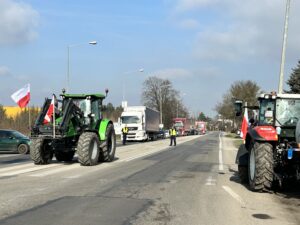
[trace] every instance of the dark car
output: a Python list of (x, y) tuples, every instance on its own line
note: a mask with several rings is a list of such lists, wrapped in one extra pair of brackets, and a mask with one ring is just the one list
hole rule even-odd
[(0, 152), (17, 152), (21, 154), (25, 154), (29, 153), (30, 147), (30, 138), (17, 131), (13, 130), (0, 130)]

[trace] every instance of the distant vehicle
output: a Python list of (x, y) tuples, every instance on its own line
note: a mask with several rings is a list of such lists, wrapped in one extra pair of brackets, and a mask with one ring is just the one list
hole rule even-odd
[(195, 121), (195, 128), (198, 132), (196, 133), (201, 134), (202, 134), (202, 135), (206, 133), (206, 122), (202, 121)]
[(30, 147), (30, 138), (17, 131), (13, 130), (0, 130), (0, 151), (11, 152), (23, 154), (25, 154), (29, 153)]
[(158, 111), (149, 108), (145, 106), (129, 106), (125, 108), (121, 115), (121, 125), (122, 129), (125, 125), (128, 127), (128, 131), (127, 140), (130, 141), (145, 141), (149, 139), (154, 140), (158, 138), (160, 129), (159, 128), (159, 121), (160, 115)]
[(174, 125), (176, 130), (177, 130), (179, 136), (183, 136), (191, 134), (190, 133), (190, 121), (186, 118), (173, 118), (173, 125)]
[(164, 134), (165, 138), (169, 138), (170, 137), (169, 130), (164, 130)]

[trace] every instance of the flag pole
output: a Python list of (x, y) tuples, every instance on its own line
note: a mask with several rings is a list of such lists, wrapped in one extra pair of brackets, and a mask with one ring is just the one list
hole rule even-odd
[(55, 99), (53, 94), (53, 97), (52, 97), (54, 101), (53, 104), (53, 137), (54, 139), (56, 134), (55, 129)]
[(29, 128), (29, 134), (31, 131), (31, 114), (29, 104), (28, 107), (28, 116), (29, 122), (28, 120)]

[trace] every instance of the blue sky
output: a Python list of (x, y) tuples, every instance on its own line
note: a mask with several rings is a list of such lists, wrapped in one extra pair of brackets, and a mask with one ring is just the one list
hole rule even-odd
[[(147, 77), (155, 75), (162, 78), (169, 78), (176, 89), (185, 94), (182, 98), (189, 110), (194, 113), (201, 111), (211, 116), (215, 114), (213, 108), (234, 81), (249, 79), (255, 81), (266, 91), (277, 90), (285, 6), (285, 1), (281, 0), (153, 0), (108, 0), (65, 1), (53, 0), (49, 1), (31, 0), (0, 0), (0, 104), (14, 105), (9, 95), (27, 83), (31, 84), (32, 104), (41, 105), (44, 98), (54, 93), (59, 94), (61, 89), (66, 86), (67, 64), (67, 46), (73, 44), (81, 44), (71, 48), (71, 60), (70, 87), (72, 92), (102, 92), (108, 87), (110, 91), (107, 101), (117, 105), (121, 104), (123, 83), (127, 87), (125, 97), (130, 106), (141, 104), (142, 83)], [(285, 80), (299, 59), (300, 19), (300, 2), (292, 0), (285, 76)], [(98, 41), (96, 46), (87, 45), (92, 39)], [(143, 73), (137, 72), (141, 68), (145, 68)]]

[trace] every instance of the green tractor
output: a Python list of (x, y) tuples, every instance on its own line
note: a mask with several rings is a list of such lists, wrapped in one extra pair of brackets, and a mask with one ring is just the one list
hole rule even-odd
[(57, 161), (71, 162), (76, 152), (79, 163), (83, 166), (92, 166), (102, 162), (110, 162), (114, 160), (116, 145), (116, 139), (113, 122), (107, 119), (102, 118), (102, 112), (105, 107), (101, 104), (108, 92), (106, 89), (106, 95), (100, 94), (67, 94), (64, 92), (60, 95), (62, 99), (58, 100), (53, 96), (55, 106), (53, 115), (50, 123), (45, 123), (45, 119), (52, 100), (47, 98), (36, 120), (31, 132), (31, 137), (32, 141), (31, 146), (30, 155), (35, 164), (48, 164), (51, 162), (54, 154)]

